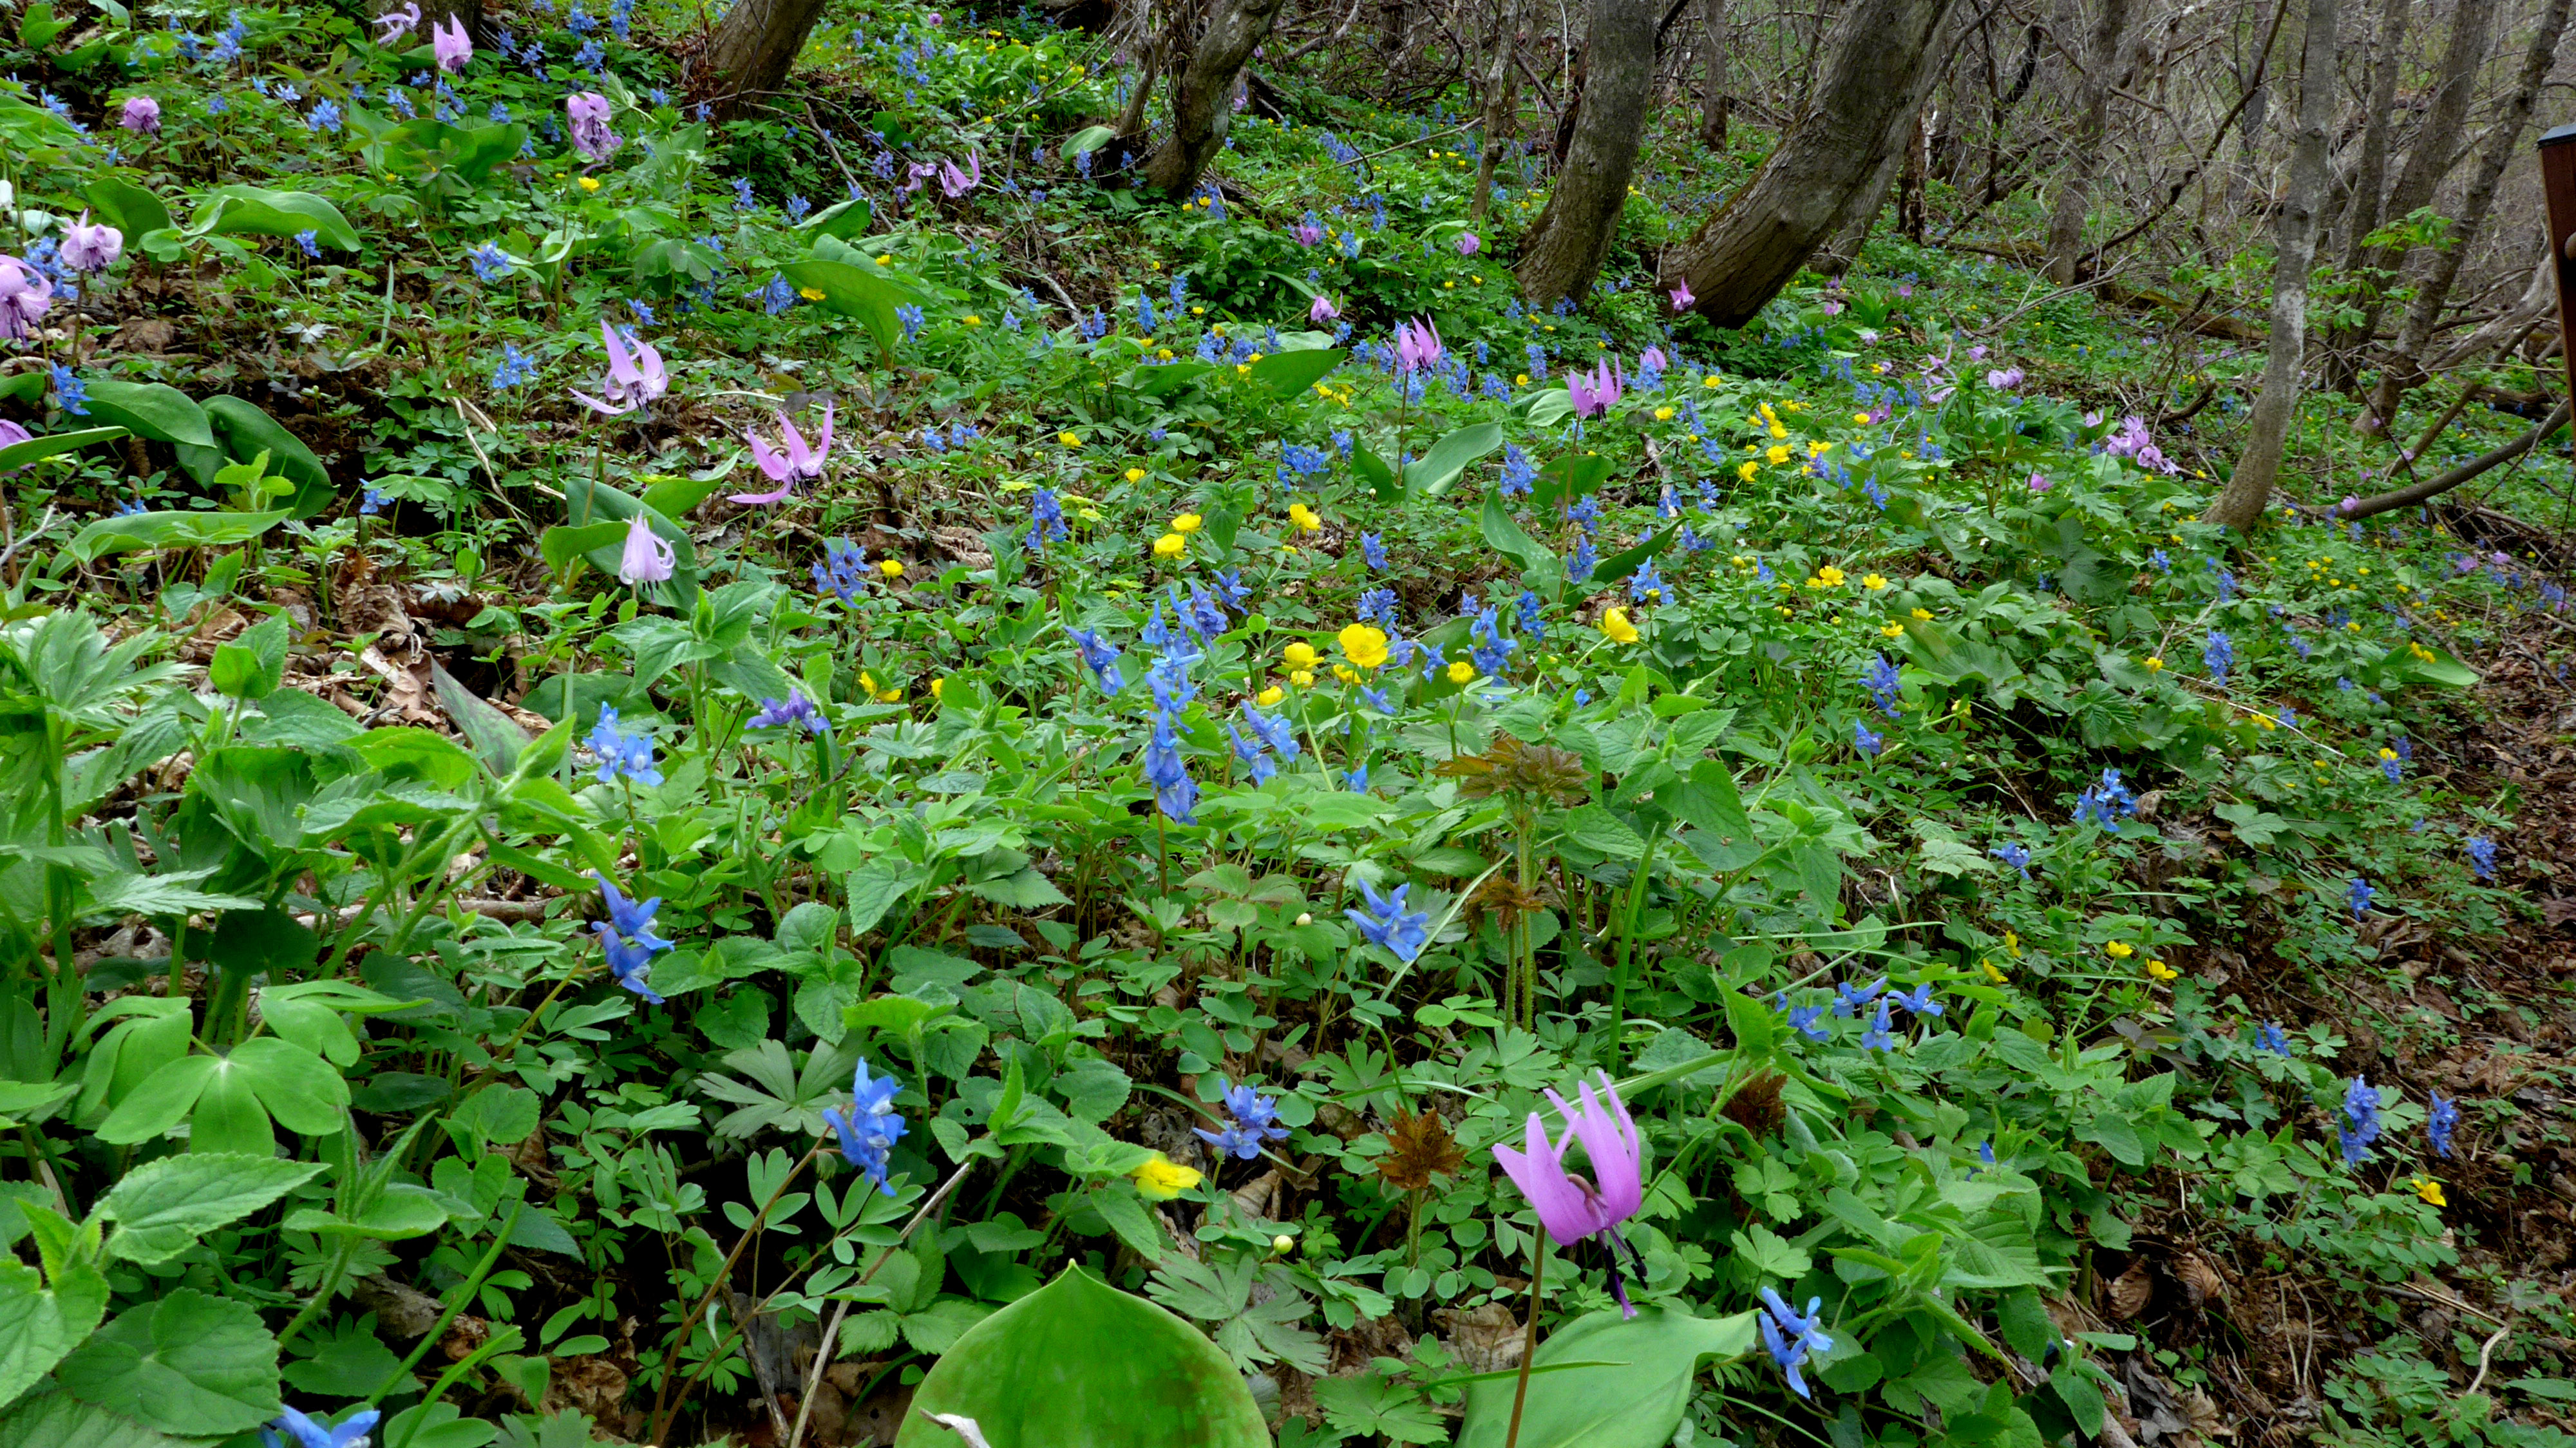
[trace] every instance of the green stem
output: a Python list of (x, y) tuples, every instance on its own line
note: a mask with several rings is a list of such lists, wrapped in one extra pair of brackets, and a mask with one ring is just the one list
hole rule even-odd
[[(400, 1366), (366, 1402), (366, 1407), (375, 1407), (409, 1376), (418, 1362), (442, 1337), (447, 1328), (468, 1303), (497, 1262), (527, 1205), (523, 1199), (514, 1203), (507, 1221), (495, 1235), (491, 1246), (474, 1269), (455, 1290), (441, 1315)], [(424, 1399), (423, 1408), (435, 1399)], [(387, 1448), (403, 1448), (398, 1443)]]
[(1517, 1377), (1513, 1407), (1504, 1448), (1516, 1448), (1537, 1342), (1542, 1282), (1548, 1239), (1543, 1226), (1536, 1234), (1523, 1351)]

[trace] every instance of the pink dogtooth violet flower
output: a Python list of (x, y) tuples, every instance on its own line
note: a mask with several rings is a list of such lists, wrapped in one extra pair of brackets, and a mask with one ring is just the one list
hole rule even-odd
[(1694, 305), (1696, 298), (1686, 280), (1668, 292), (1676, 312), (1686, 311)]
[(1458, 252), (1463, 256), (1473, 256), (1479, 252), (1482, 244), (1479, 236), (1471, 231), (1461, 233), (1456, 244)]
[(1575, 370), (1568, 372), (1567, 389), (1577, 417), (1586, 418), (1602, 414), (1623, 395), (1622, 380), (1613, 361), (1605, 359), (1594, 372)]
[(1319, 323), (1334, 320), (1340, 316), (1340, 312), (1328, 296), (1319, 293), (1314, 299), (1309, 311), (1310, 321)]
[(122, 128), (137, 134), (158, 134), (161, 128), (161, 107), (156, 99), (146, 96), (134, 96), (126, 99), (121, 106), (118, 123)]
[[(1616, 1229), (1641, 1208), (1645, 1157), (1639, 1133), (1606, 1073), (1598, 1073), (1601, 1091), (1597, 1096), (1590, 1082), (1579, 1085), (1579, 1110), (1551, 1090), (1545, 1094), (1568, 1128), (1562, 1137), (1551, 1142), (1543, 1114), (1534, 1112), (1526, 1119), (1524, 1149), (1495, 1145), (1495, 1159), (1536, 1212), (1545, 1231), (1560, 1246), (1570, 1248), (1587, 1239), (1600, 1238), (1611, 1259), (1611, 1284), (1625, 1316), (1636, 1317), (1621, 1280), (1618, 1253), (1626, 1245)], [(1566, 1152), (1579, 1141), (1593, 1173), (1590, 1180), (1566, 1169)], [(1642, 1277), (1642, 1263), (1632, 1246), (1628, 1254)]]
[(776, 414), (786, 450), (783, 455), (757, 433), (745, 432), (756, 466), (778, 487), (769, 493), (729, 495), (731, 501), (748, 505), (776, 504), (790, 497), (800, 482), (809, 483), (822, 478), (833, 435), (833, 405), (827, 401), (818, 443), (811, 446), (783, 411)]
[(452, 74), (461, 72), (474, 53), (474, 48), (460, 17), (452, 17), (431, 27), (435, 61), (439, 69)]
[(602, 400), (574, 390), (571, 395), (605, 417), (626, 414), (661, 397), (667, 390), (669, 377), (661, 357), (651, 345), (638, 339), (631, 351), (608, 321), (602, 320), (601, 332), (610, 363)]
[(397, 9), (392, 9), (376, 17), (373, 23), (384, 28), (377, 41), (379, 45), (388, 45), (414, 29), (422, 17), (421, 7), (415, 1)]
[(943, 193), (952, 199), (961, 197), (981, 184), (980, 151), (970, 152), (969, 170), (961, 170), (951, 161), (940, 162), (938, 174)]
[(630, 586), (666, 581), (673, 576), (676, 559), (673, 545), (659, 538), (640, 512), (631, 517), (618, 571), (619, 579)]
[(119, 257), (124, 241), (123, 233), (117, 228), (103, 223), (92, 224), (85, 209), (79, 221), (68, 226), (57, 253), (65, 264), (82, 273), (97, 273), (111, 266)]
[(1436, 365), (1445, 354), (1445, 346), (1432, 323), (1426, 317), (1399, 325), (1395, 343), (1398, 372), (1407, 372)]

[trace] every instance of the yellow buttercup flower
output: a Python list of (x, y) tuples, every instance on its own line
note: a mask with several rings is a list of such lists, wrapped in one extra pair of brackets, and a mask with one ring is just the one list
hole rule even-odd
[(2151, 656), (2144, 660), (2144, 667), (2151, 672), (2161, 671), (2164, 667), (2164, 662), (2160, 656)]
[(900, 702), (903, 693), (898, 689), (886, 689), (877, 695), (879, 702), (886, 703)]
[[(962, 319), (967, 326), (981, 326), (980, 314), (968, 314)], [(820, 293), (811, 293), (808, 299), (821, 300)]]
[(601, 183), (594, 177), (584, 176), (579, 179), (578, 186), (587, 193), (596, 193), (601, 187)]
[(1336, 663), (1331, 666), (1331, 672), (1337, 680), (1346, 684), (1356, 683), (1361, 676), (1353, 669), (1346, 664)]
[(1747, 482), (1752, 481), (1756, 475), (1759, 465), (1751, 460), (1740, 465), (1737, 471), (1740, 479)]
[(1640, 633), (1629, 619), (1624, 609), (1614, 606), (1604, 610), (1599, 626), (1601, 631), (1613, 641), (1622, 644), (1631, 644), (1638, 641)]
[(1272, 685), (1263, 689), (1256, 697), (1256, 702), (1263, 707), (1276, 706), (1284, 697), (1284, 690), (1276, 685)]
[[(820, 289), (809, 287), (799, 289), (799, 296), (808, 301), (821, 301), (825, 299), (826, 294)], [(978, 319), (971, 317), (967, 319), (970, 324), (975, 323)]]
[(1336, 637), (1345, 657), (1353, 664), (1364, 669), (1373, 669), (1384, 663), (1388, 656), (1388, 638), (1382, 631), (1367, 625), (1354, 623), (1342, 629)]
[(2448, 1206), (2440, 1182), (2428, 1177), (2418, 1176), (2412, 1182), (2413, 1189), (2422, 1201), (2438, 1208)]
[(1856, 424), (1867, 425), (1873, 420), (1868, 412), (1855, 412), (1852, 419)]
[(878, 565), (878, 570), (882, 576), (888, 579), (898, 578), (904, 574), (904, 566), (899, 560), (887, 559), (881, 561)]
[(1932, 621), (1933, 615), (1929, 610), (1921, 607), (1915, 607), (1911, 612), (1911, 617), (1917, 620), (1927, 622)]
[(1162, 535), (1153, 544), (1153, 553), (1159, 557), (1174, 557), (1179, 555), (1186, 549), (1186, 539), (1180, 534), (1175, 532)]
[(1144, 469), (1137, 467), (1129, 467), (1123, 475), (1128, 482), (1135, 482), (1143, 480), (1147, 475)]
[(1452, 683), (1463, 685), (1472, 681), (1476, 675), (1475, 665), (1467, 660), (1458, 660), (1450, 663), (1446, 671), (1449, 679)]
[(1720, 384), (1720, 377), (1714, 373), (1703, 377), (1703, 387), (1709, 389), (1717, 388)]
[(1186, 535), (1198, 531), (1203, 524), (1202, 516), (1194, 512), (1186, 512), (1173, 518), (1169, 524), (1173, 532)]
[(1081, 445), (1082, 439), (1077, 433), (1067, 430), (1059, 433), (1057, 439), (1061, 445), (1068, 447), (1077, 447)]
[(2159, 959), (2151, 959), (2146, 962), (2146, 973), (2152, 981), (2158, 984), (2169, 984), (2180, 976), (2178, 972)]
[(1300, 669), (1290, 674), (1290, 682), (1297, 687), (1311, 687), (1315, 681), (1314, 673), (1307, 669)]
[(1862, 580), (1864, 588), (1871, 591), (1884, 590), (1889, 586), (1889, 582), (1883, 575), (1873, 572), (1866, 575)]
[(1654, 415), (1657, 421), (1670, 421), (1675, 415), (1675, 410), (1668, 406), (1656, 408)]
[(1891, 620), (1879, 629), (1883, 636), (1893, 639), (1903, 636), (1904, 630), (1902, 622)]
[(1311, 669), (1320, 659), (1320, 653), (1310, 644), (1302, 640), (1289, 643), (1283, 650), (1283, 660), (1296, 669)]
[(1291, 522), (1299, 530), (1305, 532), (1319, 531), (1324, 526), (1320, 517), (1308, 504), (1300, 502), (1291, 505), (1288, 511)]
[(930, 690), (934, 699), (938, 699), (944, 694), (945, 677), (933, 679), (930, 684)]
[(1202, 1173), (1195, 1169), (1175, 1163), (1158, 1151), (1151, 1159), (1137, 1167), (1130, 1175), (1142, 1196), (1151, 1201), (1168, 1201), (1198, 1186), (1202, 1179)]
[(1810, 585), (1831, 588), (1842, 587), (1848, 576), (1836, 566), (1826, 565), (1818, 569)]
[(2125, 959), (2134, 954), (2134, 948), (2125, 942), (2119, 941), (2113, 941), (2106, 945), (2106, 952), (2115, 959)]
[(1775, 465), (1784, 465), (1789, 461), (1791, 454), (1790, 449), (1784, 445), (1774, 445), (1765, 452), (1766, 460)]

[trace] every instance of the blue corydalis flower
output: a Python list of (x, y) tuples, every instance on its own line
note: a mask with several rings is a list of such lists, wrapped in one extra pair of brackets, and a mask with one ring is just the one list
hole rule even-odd
[(792, 690), (785, 701), (763, 697), (761, 710), (749, 721), (750, 727), (760, 728), (801, 726), (806, 732), (818, 734), (823, 731), (824, 722), (816, 703), (799, 692)]
[(292, 1407), (281, 1407), (280, 1414), (261, 1429), (262, 1448), (355, 1448), (364, 1441), (380, 1419), (380, 1411), (370, 1408), (355, 1411), (336, 1427), (331, 1427)]
[(2017, 870), (2026, 879), (2030, 878), (2031, 851), (2015, 841), (1991, 848), (1989, 854)]
[(2338, 1138), (2343, 1158), (2348, 1165), (2356, 1165), (2370, 1159), (2370, 1146), (2382, 1132), (2380, 1117), (2381, 1093), (2367, 1086), (2364, 1076), (2356, 1076), (2349, 1085), (2342, 1106), (2343, 1122), (2338, 1125)]
[(844, 1159), (860, 1170), (888, 1198), (897, 1194), (888, 1177), (890, 1148), (906, 1133), (906, 1124), (892, 1104), (902, 1085), (890, 1074), (872, 1079), (864, 1060), (857, 1063), (853, 1084), (853, 1103), (847, 1108), (829, 1108), (822, 1114), (838, 1139)]
[(1390, 951), (1409, 966), (1429, 943), (1428, 912), (1408, 912), (1404, 909), (1411, 884), (1398, 885), (1390, 895), (1383, 897), (1365, 880), (1356, 881), (1367, 903), (1367, 910), (1347, 909), (1344, 915), (1356, 924), (1363, 938)]
[(2457, 1102), (2444, 1098), (2436, 1089), (2430, 1093), (2430, 1108), (2426, 1125), (2428, 1142), (2441, 1157), (2449, 1158), (2454, 1155), (2452, 1138), (2460, 1116)]
[(1811, 1298), (1802, 1316), (1768, 1286), (1760, 1291), (1766, 1313), (1759, 1321), (1765, 1344), (1775, 1364), (1782, 1369), (1790, 1386), (1802, 1397), (1813, 1397), (1798, 1371), (1811, 1352), (1830, 1352), (1834, 1341), (1819, 1331), (1821, 1297)]

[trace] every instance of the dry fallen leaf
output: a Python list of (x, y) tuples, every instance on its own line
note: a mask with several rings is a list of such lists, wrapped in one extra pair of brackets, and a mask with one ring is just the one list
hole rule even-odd
[(2146, 1307), (2152, 1296), (2152, 1280), (2141, 1258), (2133, 1262), (2109, 1287), (2109, 1314), (2113, 1321), (2125, 1321), (2135, 1317)]

